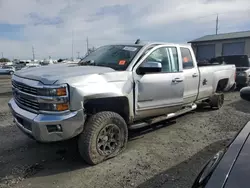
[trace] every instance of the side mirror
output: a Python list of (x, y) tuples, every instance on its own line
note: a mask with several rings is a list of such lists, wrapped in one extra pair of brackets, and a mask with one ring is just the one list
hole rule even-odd
[(245, 87), (240, 90), (240, 94), (241, 98), (245, 100), (250, 101), (250, 87)]
[(148, 61), (143, 63), (139, 66), (141, 67), (138, 67), (137, 72), (139, 74), (152, 73), (161, 72), (162, 68), (162, 64), (158, 62), (150, 61)]

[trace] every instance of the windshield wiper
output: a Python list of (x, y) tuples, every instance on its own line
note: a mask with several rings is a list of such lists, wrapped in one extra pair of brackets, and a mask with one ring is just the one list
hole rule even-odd
[(85, 61), (81, 60), (81, 62), (80, 60), (78, 64), (81, 65), (90, 65), (95, 66), (96, 65), (94, 60), (89, 60)]

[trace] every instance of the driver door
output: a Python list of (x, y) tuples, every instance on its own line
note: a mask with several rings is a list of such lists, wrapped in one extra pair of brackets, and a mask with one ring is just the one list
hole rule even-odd
[[(178, 51), (176, 47), (166, 46), (158, 46), (149, 51), (146, 56), (141, 59), (137, 66), (136, 65), (133, 72), (135, 83), (135, 118), (138, 119), (146, 117), (154, 116), (171, 113), (181, 109), (183, 103), (184, 83), (184, 77), (183, 72), (180, 71), (179, 58)], [(139, 74), (137, 70), (142, 64), (147, 62), (154, 62), (161, 63), (162, 68), (161, 72), (155, 72), (143, 74)]]

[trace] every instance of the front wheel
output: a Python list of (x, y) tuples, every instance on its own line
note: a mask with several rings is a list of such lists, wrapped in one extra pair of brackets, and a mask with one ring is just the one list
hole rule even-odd
[(127, 125), (123, 118), (118, 114), (113, 112), (105, 111), (97, 113), (90, 117), (85, 126), (84, 131), (80, 134), (78, 142), (78, 146), (79, 152), (82, 157), (87, 163), (92, 165), (97, 164), (103, 161), (116, 156), (125, 148), (128, 138), (128, 132)]

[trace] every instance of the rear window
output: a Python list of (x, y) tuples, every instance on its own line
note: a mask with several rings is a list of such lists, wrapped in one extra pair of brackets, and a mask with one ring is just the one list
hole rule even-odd
[(194, 67), (193, 61), (190, 50), (187, 48), (180, 48), (181, 52), (183, 67), (183, 69), (190, 69)]
[(11, 69), (12, 67), (7, 66), (3, 66), (2, 69)]

